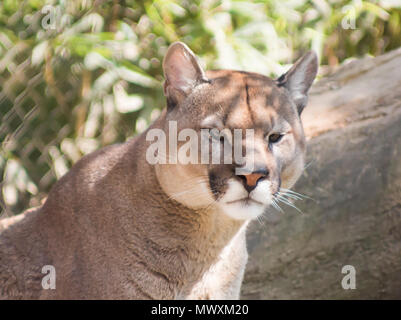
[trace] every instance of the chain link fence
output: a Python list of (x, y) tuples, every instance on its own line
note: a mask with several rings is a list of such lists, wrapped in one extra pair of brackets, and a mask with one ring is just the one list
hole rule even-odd
[(16, 45), (9, 43), (8, 39), (0, 38), (1, 45), (6, 51), (0, 61), (0, 126), (1, 156), (0, 174), (3, 178), (1, 183), (2, 191), (0, 200), (3, 212), (7, 215), (12, 215), (28, 207), (39, 205), (52, 184), (67, 168), (74, 159), (69, 159), (63, 156), (60, 150), (63, 141), (74, 136), (76, 121), (75, 113), (79, 107), (80, 93), (82, 89), (81, 81), (72, 77), (67, 77), (68, 73), (58, 70), (59, 74), (64, 76), (54, 75), (51, 66), (40, 68), (32, 66), (31, 59), (31, 48), (22, 43)]
[[(83, 156), (105, 145), (125, 140), (141, 130), (158, 114), (155, 105), (161, 102), (161, 83), (149, 75), (125, 68), (118, 62), (125, 62), (125, 58), (102, 61), (102, 56), (92, 52), (92, 58), (85, 62), (84, 58), (91, 53), (86, 53), (80, 56), (72, 52), (79, 44), (72, 44), (68, 41), (81, 41), (93, 31), (97, 23), (102, 22), (102, 30), (107, 27), (99, 14), (84, 8), (83, 19), (70, 20), (65, 26), (59, 26), (59, 30), (45, 30), (42, 22), (47, 13), (38, 8), (26, 8), (26, 1), (16, 13), (6, 18), (6, 28), (0, 28), (0, 195), (1, 217), (14, 215), (28, 208), (42, 203), (51, 187), (71, 166)], [(122, 50), (125, 44), (133, 40), (126, 35), (116, 41), (112, 36), (106, 44), (118, 52)], [(57, 6), (56, 0), (54, 10), (59, 10), (58, 15), (65, 16), (78, 15), (78, 8)], [(100, 49), (102, 44), (101, 39), (95, 39)], [(124, 29), (125, 25), (120, 25), (114, 32)], [(59, 39), (70, 32), (68, 39)], [(143, 109), (146, 100), (149, 108)], [(142, 99), (139, 94), (146, 95)], [(96, 65), (87, 67), (91, 63)], [(115, 24), (110, 20), (109, 24)]]

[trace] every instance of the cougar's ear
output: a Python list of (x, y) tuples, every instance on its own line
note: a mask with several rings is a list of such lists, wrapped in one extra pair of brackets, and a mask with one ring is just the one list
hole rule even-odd
[(279, 86), (283, 86), (288, 89), (292, 98), (296, 105), (298, 110), (298, 112), (300, 115), (307, 103), (307, 95), (308, 91), (312, 84), (316, 76), (318, 68), (318, 59), (316, 53), (313, 51), (309, 51), (294, 64), (290, 69), (290, 70), (281, 76), (276, 80), (278, 85)]
[(208, 81), (203, 70), (198, 62), (196, 57), (192, 51), (188, 47), (188, 46), (181, 42), (176, 42), (171, 44), (163, 60), (163, 69), (165, 78), (164, 89), (164, 93), (167, 98), (170, 98), (176, 101), (179, 97), (188, 95), (198, 84)]

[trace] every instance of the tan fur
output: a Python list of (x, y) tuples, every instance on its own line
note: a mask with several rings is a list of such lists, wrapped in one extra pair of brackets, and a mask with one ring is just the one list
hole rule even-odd
[[(145, 133), (123, 144), (106, 147), (83, 158), (63, 177), (55, 184), (42, 206), (13, 218), (0, 221), (0, 299), (234, 299), (238, 299), (247, 257), (245, 234), (248, 221), (233, 218), (224, 213), (211, 191), (208, 175), (213, 168), (207, 165), (150, 165), (144, 157), (149, 144)], [(175, 79), (166, 65), (167, 80), (165, 88), (167, 98), (178, 105), (167, 110), (149, 127), (166, 130), (168, 120), (179, 120), (180, 127), (198, 129), (204, 118), (221, 113), (226, 114), (225, 127), (260, 128), (268, 126), (273, 117), (284, 117), (291, 126), (292, 131), (283, 145), (281, 160), (283, 185), (292, 185), (302, 171), (305, 142), (299, 117), (286, 89), (277, 87), (273, 80), (257, 74), (229, 71), (210, 71), (203, 74), (200, 67), (184, 76), (190, 77), (201, 74), (196, 85), (183, 87), (179, 93), (173, 86)], [(56, 271), (56, 290), (42, 289), (42, 268), (46, 265), (53, 265)], [(176, 59), (189, 58), (181, 44), (176, 45), (167, 53), (176, 58), (175, 49), (185, 54)], [(264, 150), (266, 164), (272, 162), (272, 171), (279, 164)], [(223, 172), (225, 167), (218, 167), (216, 172)], [(201, 83), (205, 77), (213, 81)], [(263, 144), (262, 134), (258, 139)], [(190, 63), (197, 64), (191, 57)]]

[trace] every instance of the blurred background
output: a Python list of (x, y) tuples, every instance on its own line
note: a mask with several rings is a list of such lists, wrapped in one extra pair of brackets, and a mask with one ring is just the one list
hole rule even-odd
[(42, 202), (53, 183), (84, 155), (108, 144), (123, 141), (143, 131), (159, 114), (165, 104), (162, 92), (162, 75), (161, 62), (169, 44), (177, 40), (185, 42), (200, 58), (206, 68), (227, 68), (258, 72), (274, 77), (286, 71), (291, 63), (309, 49), (314, 49), (319, 54), (321, 66), (320, 76), (331, 72), (341, 63), (349, 59), (379, 55), (401, 46), (401, 0), (372, 0), (368, 1), (330, 0), (232, 1), (176, 1), (160, 0), (156, 1), (48, 0), (2, 0), (0, 4), (0, 176), (1, 190), (0, 197), (1, 215), (13, 215)]

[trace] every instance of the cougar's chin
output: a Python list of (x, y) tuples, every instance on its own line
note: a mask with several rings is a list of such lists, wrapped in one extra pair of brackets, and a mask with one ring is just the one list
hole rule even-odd
[(228, 182), (227, 192), (219, 199), (219, 205), (223, 212), (232, 218), (239, 220), (247, 220), (254, 219), (263, 214), (267, 207), (271, 204), (272, 200), (270, 182), (267, 180), (260, 182), (252, 192), (248, 193), (240, 182), (234, 179), (230, 179)]

